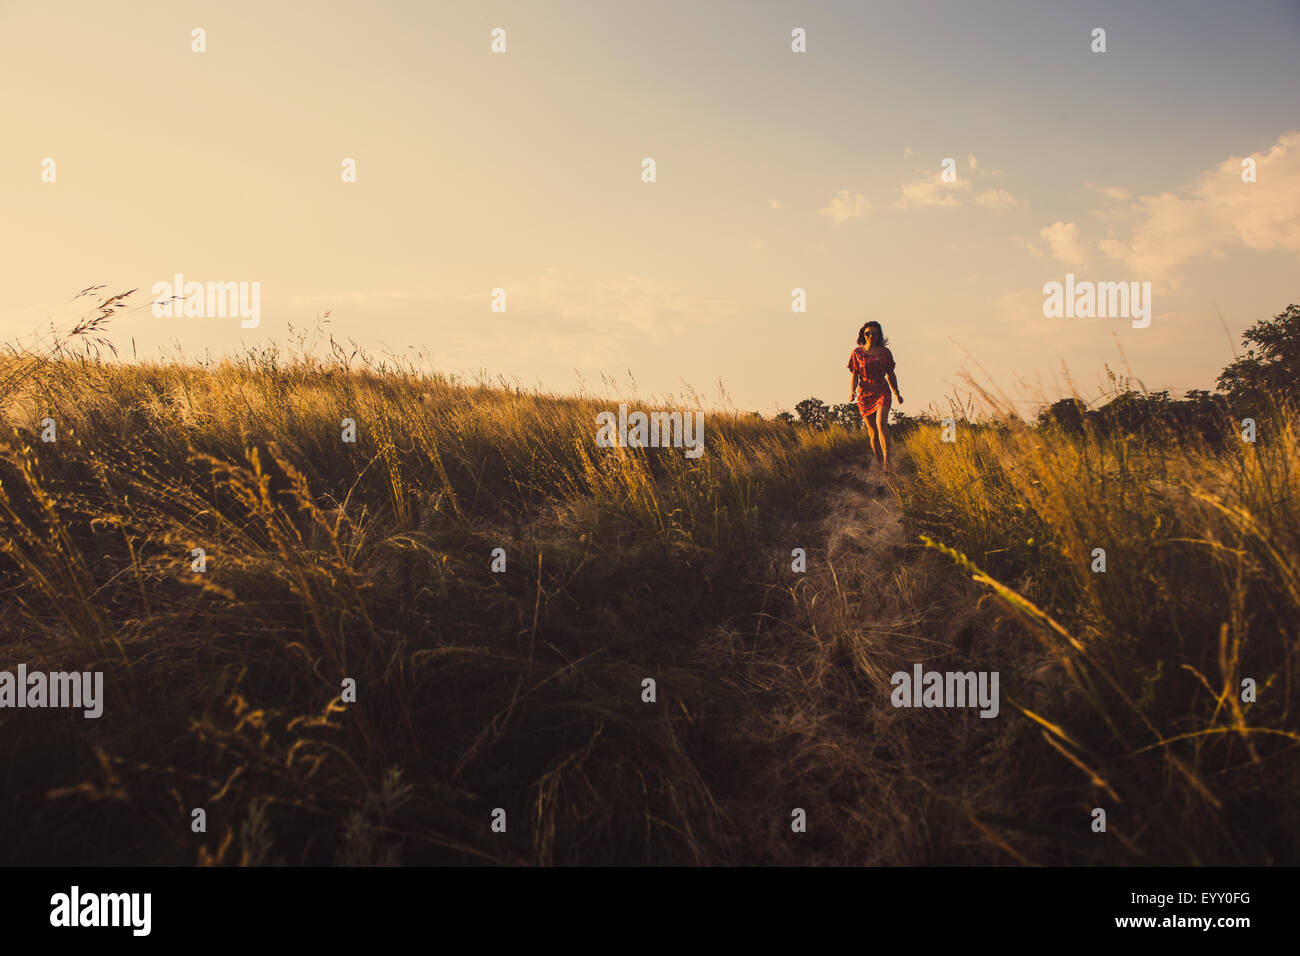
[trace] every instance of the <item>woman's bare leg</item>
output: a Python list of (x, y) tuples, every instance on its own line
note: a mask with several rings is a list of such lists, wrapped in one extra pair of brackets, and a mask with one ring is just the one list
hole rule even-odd
[(883, 406), (875, 412), (876, 427), (873, 431), (873, 437), (878, 433), (881, 450), (879, 454), (883, 473), (889, 474), (889, 442), (888, 407)]
[(883, 454), (881, 447), (878, 433), (875, 425), (870, 418), (864, 419), (868, 435), (868, 443), (877, 462), (883, 461)]

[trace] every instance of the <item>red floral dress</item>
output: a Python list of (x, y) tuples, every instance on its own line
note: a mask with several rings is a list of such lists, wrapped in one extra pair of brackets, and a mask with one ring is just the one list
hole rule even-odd
[(856, 398), (862, 417), (866, 419), (875, 415), (882, 407), (887, 415), (891, 405), (891, 392), (885, 376), (896, 367), (891, 351), (887, 347), (881, 346), (870, 351), (862, 347), (855, 348), (851, 354), (847, 367), (852, 372), (857, 372), (859, 380), (858, 390)]

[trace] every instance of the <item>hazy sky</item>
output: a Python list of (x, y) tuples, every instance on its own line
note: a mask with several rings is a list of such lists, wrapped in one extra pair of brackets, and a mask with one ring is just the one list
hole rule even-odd
[[(977, 360), (1003, 387), (1036, 380), (1055, 398), (1063, 360), (1088, 397), (1122, 353), (1148, 388), (1208, 387), (1231, 355), (1230, 337), (1300, 298), (1300, 0), (1089, 2), (764, 2), (288, 2), (0, 2), (0, 338), (10, 340), (79, 314), (62, 303), (93, 283), (147, 304), (159, 280), (260, 282), (261, 325), (245, 330), (236, 318), (155, 318), (147, 307), (117, 321), (114, 340), (127, 355), (156, 357), (160, 347), (218, 354), (286, 336), (330, 310), (328, 330), (376, 351), (422, 349), (445, 371), (502, 373), (526, 386), (601, 391), (602, 372), (648, 399), (689, 385), (716, 402), (720, 380), (737, 407), (771, 412), (813, 394), (834, 403), (848, 399), (847, 360), (858, 325), (873, 317), (885, 326), (908, 411), (942, 399)], [(1044, 318), (1042, 285), (1069, 271), (1080, 279), (1152, 282), (1153, 322), (1141, 330), (1123, 318)], [(1241, 158), (1255, 157), (1257, 182), (1241, 182)], [(791, 312), (793, 288), (807, 290), (807, 313)], [(490, 51), (492, 28), (506, 30), (506, 53)], [(806, 30), (807, 53), (791, 52), (792, 29)], [(657, 182), (641, 182), (642, 158), (655, 159)], [(939, 181), (943, 159), (955, 159), (957, 182)], [(356, 159), (356, 183), (341, 181), (343, 159)], [(1106, 53), (1091, 52), (1095, 27), (1106, 29)], [(506, 312), (489, 310), (496, 287), (506, 290)], [(206, 30), (206, 53), (192, 52), (194, 28)], [(45, 159), (55, 160), (55, 182), (41, 181)]]

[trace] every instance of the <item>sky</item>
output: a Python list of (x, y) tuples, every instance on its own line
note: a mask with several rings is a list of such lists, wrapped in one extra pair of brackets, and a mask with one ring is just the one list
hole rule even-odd
[[(16, 342), (77, 319), (84, 287), (137, 291), (109, 331), (124, 359), (234, 354), (315, 327), (376, 354), (421, 355), (429, 367), (470, 378), (499, 376), (526, 388), (679, 401), (691, 389), (703, 405), (773, 413), (809, 396), (847, 401), (847, 360), (862, 322), (882, 322), (908, 412), (968, 393), (964, 370), (1029, 404), (1068, 393), (1097, 396), (1110, 366), (1153, 389), (1211, 388), (1245, 329), (1300, 297), (1300, 0), (1085, 2), (658, 0), (479, 2), (17, 2), (0, 0), (0, 340)], [(1151, 283), (1151, 324), (1137, 329), (1127, 317), (1045, 317), (1044, 283), (1077, 280)], [(155, 285), (180, 273), (187, 281), (259, 283), (259, 325), (245, 329), (237, 316), (154, 316)], [(792, 311), (793, 289), (804, 289), (807, 311)], [(1241, 180), (1245, 158), (1255, 160), (1255, 182)], [(793, 52), (793, 30), (804, 30), (806, 52)], [(492, 52), (495, 28), (504, 30), (505, 52)], [(493, 289), (504, 290), (505, 311), (493, 311)], [(344, 182), (344, 160), (355, 160), (355, 182)]]

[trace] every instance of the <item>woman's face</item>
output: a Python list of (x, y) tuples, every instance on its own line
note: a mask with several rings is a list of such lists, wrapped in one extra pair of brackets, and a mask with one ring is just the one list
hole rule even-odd
[(863, 347), (869, 350), (879, 343), (880, 333), (874, 326), (868, 326), (863, 331), (864, 340)]

